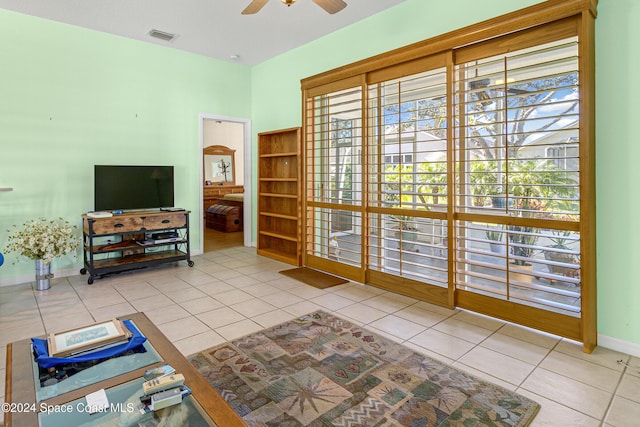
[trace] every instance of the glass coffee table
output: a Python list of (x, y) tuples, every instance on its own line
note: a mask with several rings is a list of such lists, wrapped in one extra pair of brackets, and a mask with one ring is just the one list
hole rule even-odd
[[(245, 426), (244, 422), (212, 387), (198, 373), (186, 359), (143, 313), (136, 313), (121, 317), (121, 320), (131, 320), (147, 339), (143, 349), (120, 357), (107, 360), (94, 366), (84, 367), (72, 376), (60, 381), (48, 377), (34, 360), (31, 340), (27, 339), (8, 344), (5, 398), (9, 410), (4, 413), (4, 427), (17, 426), (33, 427), (37, 425), (44, 427), (66, 425), (80, 426), (107, 425), (155, 426), (161, 421), (173, 423), (184, 419), (191, 426)], [(182, 403), (151, 413), (143, 414), (138, 411), (139, 397), (142, 393), (143, 377), (145, 370), (167, 364), (185, 377), (185, 384), (192, 390), (192, 394), (184, 398)], [(105, 390), (112, 410), (91, 415), (85, 410), (86, 402), (85, 396), (101, 389)]]

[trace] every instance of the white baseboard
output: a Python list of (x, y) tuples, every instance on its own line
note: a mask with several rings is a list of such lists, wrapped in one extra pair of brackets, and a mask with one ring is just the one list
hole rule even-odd
[[(2, 279), (0, 279), (0, 287), (4, 287), (11, 286), (28, 283), (35, 282), (35, 273), (28, 274)], [(54, 279), (73, 276), (80, 275), (80, 265), (79, 267), (75, 267), (58, 270), (51, 270), (54, 275)], [(191, 250), (191, 256), (203, 255), (203, 251), (201, 249)]]
[(600, 346), (612, 350), (631, 355), (636, 357), (640, 357), (640, 344), (627, 341), (621, 339), (600, 334), (598, 334), (598, 346)]
[[(35, 282), (35, 273), (29, 274), (20, 276), (12, 277), (4, 279), (0, 279), (0, 287), (3, 287)], [(54, 279), (57, 278), (68, 277), (78, 275), (81, 273), (79, 271), (80, 267), (75, 268), (70, 268), (58, 270), (53, 270)]]

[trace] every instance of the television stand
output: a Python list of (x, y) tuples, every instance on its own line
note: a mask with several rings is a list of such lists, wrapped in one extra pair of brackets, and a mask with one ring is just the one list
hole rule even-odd
[[(87, 282), (90, 286), (96, 279), (111, 274), (185, 260), (190, 268), (195, 264), (190, 258), (189, 227), (189, 211), (181, 210), (179, 211), (148, 211), (128, 212), (110, 217), (92, 217), (87, 214), (82, 214), (83, 230), (83, 247), (84, 267), (80, 270), (80, 274), (89, 274)], [(173, 232), (176, 236), (169, 241), (157, 240), (151, 242), (151, 235), (160, 232)]]

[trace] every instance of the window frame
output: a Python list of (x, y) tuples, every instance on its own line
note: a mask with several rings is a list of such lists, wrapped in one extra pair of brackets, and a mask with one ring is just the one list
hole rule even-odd
[[(452, 88), (453, 80), (451, 75), (455, 64), (541, 44), (576, 35), (579, 40), (580, 99), (579, 104), (580, 125), (579, 129), (580, 187), (580, 222), (564, 224), (580, 233), (581, 273), (582, 286), (581, 305), (581, 317), (573, 320), (551, 315), (540, 319), (536, 309), (505, 301), (497, 304), (484, 298), (454, 292), (450, 275), (448, 302), (444, 305), (462, 307), (571, 338), (583, 342), (585, 352), (591, 352), (597, 344), (596, 279), (595, 158), (595, 27), (597, 0), (549, 0), (526, 8), (397, 49), (301, 80), (304, 129), (312, 119), (306, 107), (311, 96), (335, 90), (349, 81), (361, 83), (364, 94), (369, 84), (418, 73), (443, 61), (450, 71), (448, 86)], [(470, 219), (463, 213), (457, 213), (450, 207), (443, 216), (452, 224), (457, 221)], [(450, 189), (454, 182), (454, 159), (449, 158), (449, 179)], [(452, 144), (455, 128), (450, 124), (447, 139)], [(453, 227), (448, 227), (448, 242), (454, 242)], [(363, 125), (363, 140), (367, 139), (366, 116)], [(451, 118), (454, 114), (453, 105), (449, 105)], [(452, 194), (447, 206), (453, 206)], [(364, 274), (359, 273), (355, 280), (363, 278)], [(541, 226), (550, 224), (541, 219)], [(368, 104), (365, 97), (363, 109)], [(363, 188), (367, 188), (365, 176)], [(452, 251), (449, 258), (453, 264)]]

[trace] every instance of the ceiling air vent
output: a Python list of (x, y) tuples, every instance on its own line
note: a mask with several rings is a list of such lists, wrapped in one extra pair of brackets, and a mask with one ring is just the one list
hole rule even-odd
[(177, 35), (161, 31), (156, 29), (151, 29), (148, 34), (152, 37), (160, 39), (164, 41), (170, 42), (174, 40), (177, 36)]

